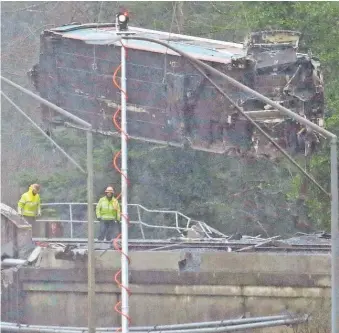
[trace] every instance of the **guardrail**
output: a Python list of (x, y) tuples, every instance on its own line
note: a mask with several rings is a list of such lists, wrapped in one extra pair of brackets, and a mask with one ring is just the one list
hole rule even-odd
[[(148, 209), (139, 204), (128, 204), (129, 210), (129, 216), (136, 216), (136, 219), (130, 219), (130, 223), (138, 225), (143, 239), (146, 239), (144, 228), (159, 229), (175, 231), (180, 237), (185, 237), (183, 233), (196, 225), (206, 238), (216, 238), (211, 235), (217, 235), (223, 238), (228, 236), (211, 227), (204, 222), (195, 220), (178, 211), (166, 210), (156, 210)], [(88, 223), (88, 221), (84, 219), (74, 219), (74, 214), (75, 206), (78, 207), (84, 206), (84, 211), (87, 211), (87, 203), (63, 202), (65, 203), (44, 203), (41, 205), (43, 209), (55, 207), (59, 207), (63, 208), (63, 215), (65, 215), (64, 210), (66, 206), (68, 210), (68, 217), (61, 219), (54, 218), (46, 219), (37, 219), (38, 222), (45, 223), (50, 223), (54, 222), (63, 223), (70, 223), (70, 238), (74, 238), (74, 223)], [(170, 217), (171, 225), (160, 225), (152, 224), (143, 220), (143, 213), (160, 214), (167, 217), (166, 222)], [(94, 202), (93, 210), (97, 204)], [(94, 222), (99, 223), (96, 219)]]

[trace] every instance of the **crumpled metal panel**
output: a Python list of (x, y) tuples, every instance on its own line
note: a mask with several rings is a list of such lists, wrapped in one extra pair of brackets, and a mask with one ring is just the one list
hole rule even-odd
[[(255, 90), (272, 99), (323, 127), (324, 111), (324, 102), (323, 79), (319, 61), (308, 54), (297, 54), (300, 32), (278, 30), (251, 33), (246, 42), (247, 57), (255, 61)], [(271, 135), (279, 138), (278, 143), (292, 153), (302, 153), (307, 156), (311, 154), (320, 142), (320, 138), (314, 133), (294, 122), (279, 116), (271, 125), (267, 120), (262, 119), (272, 131)], [(263, 104), (254, 98), (246, 101), (243, 105), (246, 110), (252, 109), (254, 111), (262, 109), (271, 110), (270, 106)], [(254, 133), (254, 142), (267, 141)], [(270, 148), (266, 146), (264, 150), (273, 152)]]

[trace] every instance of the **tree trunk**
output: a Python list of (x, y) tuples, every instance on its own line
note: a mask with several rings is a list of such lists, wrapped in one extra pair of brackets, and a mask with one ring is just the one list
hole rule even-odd
[(176, 4), (176, 14), (175, 12), (177, 25), (177, 30), (179, 34), (183, 34), (184, 32), (184, 25), (185, 21), (184, 12), (184, 1), (178, 1)]

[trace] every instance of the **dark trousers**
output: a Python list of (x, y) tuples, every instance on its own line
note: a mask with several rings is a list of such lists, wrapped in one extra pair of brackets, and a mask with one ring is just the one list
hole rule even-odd
[(120, 224), (117, 222), (113, 220), (101, 220), (100, 223), (100, 227), (98, 240), (103, 240), (110, 241), (118, 236), (120, 232)]
[(41, 238), (45, 237), (45, 232), (44, 227), (45, 227), (44, 223), (38, 222), (36, 221), (36, 217), (24, 216), (23, 217), (32, 227), (32, 237), (37, 237), (37, 238), (41, 237)]

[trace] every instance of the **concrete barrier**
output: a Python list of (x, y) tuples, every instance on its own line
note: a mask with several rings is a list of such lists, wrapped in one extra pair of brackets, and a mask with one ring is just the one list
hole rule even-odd
[[(216, 320), (231, 318), (247, 313), (254, 316), (279, 314), (285, 311), (298, 312), (311, 312), (330, 299), (330, 258), (326, 255), (310, 255), (250, 253), (191, 253), (189, 256), (187, 251), (166, 252), (131, 252), (130, 283), (132, 294), (130, 301), (130, 312), (134, 325), (144, 325), (182, 323), (193, 321)], [(22, 267), (19, 271), (20, 314), (18, 318), (21, 323), (48, 325), (86, 326), (87, 318), (87, 261), (71, 261), (55, 260), (53, 251), (45, 250), (37, 267)], [(120, 254), (114, 251), (107, 251), (101, 256), (102, 252), (97, 252), (96, 269), (96, 296), (97, 326), (112, 326), (120, 324), (120, 316), (114, 312), (114, 306), (120, 298), (120, 291), (114, 281), (114, 274), (120, 267)]]

